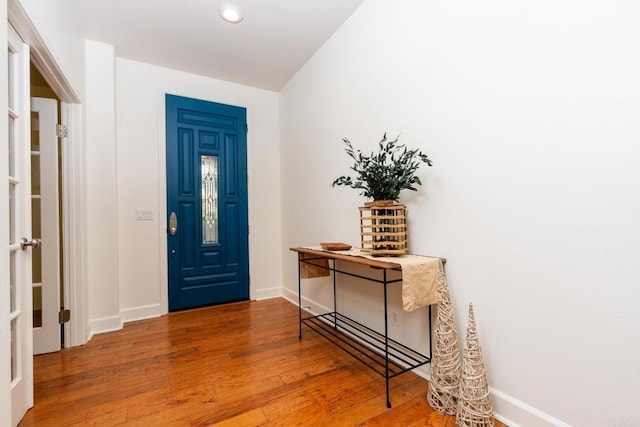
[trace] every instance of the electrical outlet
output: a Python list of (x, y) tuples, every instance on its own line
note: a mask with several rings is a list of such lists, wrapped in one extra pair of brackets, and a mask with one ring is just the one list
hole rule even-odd
[(397, 312), (394, 311), (393, 310), (391, 318), (392, 317), (391, 321), (394, 326), (399, 326), (399, 317)]

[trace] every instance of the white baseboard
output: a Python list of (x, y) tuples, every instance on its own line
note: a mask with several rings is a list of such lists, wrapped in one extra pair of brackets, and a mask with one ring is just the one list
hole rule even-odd
[(274, 298), (282, 297), (283, 293), (282, 287), (275, 287), (271, 288), (261, 289), (255, 291), (255, 300), (259, 300), (257, 301)]
[[(302, 296), (302, 305), (310, 314), (317, 315), (333, 311), (333, 309), (327, 307), (311, 299)], [(283, 293), (282, 297), (293, 304), (298, 306), (298, 295), (297, 293), (283, 287)]]
[(110, 332), (122, 329), (123, 325), (122, 319), (119, 315), (117, 316), (112, 316), (89, 320), (89, 330), (88, 341), (96, 334)]
[[(513, 397), (494, 388), (490, 387), (489, 388), (496, 419), (511, 427), (569, 427), (571, 426)], [(315, 315), (332, 310), (318, 303), (303, 296), (302, 301), (302, 305), (310, 312)], [(284, 287), (282, 297), (298, 307), (298, 293)], [(425, 366), (412, 371), (417, 375), (428, 380), (430, 379), (429, 372), (429, 366)]]
[(297, 306), (298, 304), (298, 294), (288, 289), (283, 287), (282, 290), (282, 297), (291, 303)]
[(161, 305), (159, 304), (145, 305), (147, 306), (134, 307), (120, 310), (120, 315), (122, 319), (123, 323), (134, 321), (141, 320), (158, 317), (162, 315)]
[(493, 406), (496, 413), (496, 418), (511, 427), (570, 427), (570, 425), (507, 394), (493, 388), (489, 387)]

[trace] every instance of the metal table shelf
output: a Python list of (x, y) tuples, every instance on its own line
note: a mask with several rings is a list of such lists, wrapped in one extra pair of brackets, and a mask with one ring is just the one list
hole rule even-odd
[[(299, 317), (299, 338), (302, 339), (302, 328), (304, 324), (385, 378), (387, 408), (391, 408), (389, 393), (389, 380), (401, 374), (431, 362), (432, 355), (431, 340), (432, 325), (431, 306), (428, 307), (429, 343), (428, 356), (388, 337), (388, 285), (399, 283), (402, 279), (389, 279), (388, 271), (401, 271), (401, 266), (396, 263), (369, 258), (345, 255), (340, 253), (306, 248), (291, 248), (298, 256), (298, 295)], [(338, 312), (336, 306), (337, 274), (341, 274), (381, 284), (383, 289), (384, 309), (384, 332), (379, 332)], [(301, 282), (303, 278), (301, 269), (304, 264), (326, 270), (333, 275), (333, 312), (313, 316), (307, 313), (302, 305)], [(337, 267), (337, 260), (368, 266), (373, 270), (370, 276), (356, 274)]]

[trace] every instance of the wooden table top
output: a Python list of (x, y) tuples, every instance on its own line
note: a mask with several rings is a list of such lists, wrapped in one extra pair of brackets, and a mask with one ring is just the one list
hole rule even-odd
[[(364, 254), (354, 254), (340, 253), (346, 251), (330, 251), (322, 249), (316, 249), (305, 247), (294, 247), (289, 250), (303, 254), (316, 256), (329, 259), (346, 261), (376, 268), (387, 269), (401, 269), (401, 264), (388, 260), (392, 257), (374, 257)], [(446, 262), (446, 258), (439, 257), (444, 265)], [(406, 254), (410, 256), (414, 254)], [(423, 255), (415, 255), (419, 257)]]

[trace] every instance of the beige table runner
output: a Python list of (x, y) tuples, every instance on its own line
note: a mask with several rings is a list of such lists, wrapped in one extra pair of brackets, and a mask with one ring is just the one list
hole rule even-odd
[[(440, 302), (437, 291), (439, 281), (445, 280), (444, 269), (440, 258), (409, 254), (395, 257), (374, 257), (362, 252), (358, 249), (353, 249), (342, 251), (328, 251), (319, 246), (307, 246), (303, 248), (319, 251), (364, 258), (399, 264), (402, 268), (402, 289), (403, 311), (410, 311)], [(328, 269), (328, 259), (314, 259), (311, 265), (307, 263), (301, 263), (300, 273), (302, 278), (310, 278), (327, 276), (331, 273)], [(315, 258), (312, 254), (299, 253), (301, 259)]]

